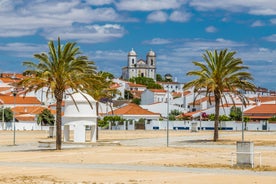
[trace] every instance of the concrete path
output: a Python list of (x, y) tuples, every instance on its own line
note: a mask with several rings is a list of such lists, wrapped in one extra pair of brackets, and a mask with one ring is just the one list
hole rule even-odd
[(220, 174), (245, 175), (272, 176), (276, 176), (276, 172), (270, 171), (263, 172), (259, 172), (248, 170), (236, 170), (216, 168), (190, 168), (186, 167), (156, 166), (142, 165), (120, 164), (94, 164), (72, 163), (58, 163), (30, 162), (0, 162), (1, 167), (2, 166), (13, 167), (20, 167), (43, 168), (62, 168), (85, 169), (108, 170), (115, 170), (138, 171), (145, 171), (168, 172), (172, 172), (195, 173), (203, 173)]

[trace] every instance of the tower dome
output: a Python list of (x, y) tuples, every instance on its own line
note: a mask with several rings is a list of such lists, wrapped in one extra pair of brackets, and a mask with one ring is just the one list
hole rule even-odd
[(147, 53), (147, 56), (155, 56), (155, 52), (151, 50)]
[(136, 56), (136, 53), (133, 48), (132, 49), (128, 54), (128, 56)]

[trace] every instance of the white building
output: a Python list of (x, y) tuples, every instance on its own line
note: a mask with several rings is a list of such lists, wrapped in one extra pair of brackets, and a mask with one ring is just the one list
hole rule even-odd
[(122, 78), (125, 80), (129, 80), (130, 78), (137, 77), (144, 77), (151, 78), (155, 80), (156, 80), (156, 56), (155, 52), (151, 50), (147, 53), (146, 60), (140, 59), (138, 60), (136, 52), (132, 49), (128, 54), (128, 59), (127, 66), (122, 68)]
[(72, 95), (72, 98), (70, 97), (65, 100), (65, 109), (63, 118), (64, 126), (64, 141), (66, 142), (70, 141), (70, 129), (74, 131), (74, 142), (86, 142), (86, 135), (88, 126), (91, 131), (90, 137), (88, 141), (91, 142), (96, 142), (96, 133), (97, 129), (96, 126), (97, 122), (96, 105), (96, 101), (90, 96), (86, 94), (76, 93)]
[(166, 102), (168, 98), (169, 95), (169, 101), (173, 100), (173, 96), (165, 90), (161, 89), (146, 89), (141, 95), (141, 105), (147, 105), (155, 103), (164, 102)]

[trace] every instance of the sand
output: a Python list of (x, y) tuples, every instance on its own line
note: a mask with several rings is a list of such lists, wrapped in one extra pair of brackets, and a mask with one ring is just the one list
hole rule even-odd
[(255, 155), (255, 168), (251, 168), (243, 169), (232, 166), (232, 160), (235, 165), (235, 154), (230, 155), (236, 151), (235, 143), (241, 139), (241, 132), (220, 132), (220, 141), (215, 143), (211, 141), (213, 132), (211, 131), (192, 133), (188, 131), (169, 131), (169, 147), (166, 146), (166, 131), (145, 131), (141, 130), (131, 131), (115, 131), (101, 130), (99, 136), (99, 142), (96, 144), (87, 143), (83, 144), (63, 144), (63, 150), (59, 151), (52, 149), (38, 148), (38, 141), (51, 141), (55, 139), (47, 138), (48, 134), (46, 131), (16, 131), (16, 146), (13, 146), (13, 131), (0, 131), (0, 183), (85, 183), (98, 184), (102, 183), (119, 184), (158, 183), (213, 183), (276, 183), (276, 132), (245, 132), (245, 140), (255, 142), (255, 153), (261, 153), (261, 167), (260, 165), (259, 155)]

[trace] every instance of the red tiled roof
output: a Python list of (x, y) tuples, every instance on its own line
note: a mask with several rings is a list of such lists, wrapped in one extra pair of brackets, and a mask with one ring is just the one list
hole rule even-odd
[(12, 107), (12, 111), (16, 112), (16, 114), (40, 114), (44, 109), (48, 109), (47, 108), (40, 106), (17, 106), (13, 108)]
[(19, 121), (35, 121), (35, 116), (34, 115), (30, 115), (28, 116), (16, 116), (16, 119)]
[(2, 77), (5, 78), (12, 78), (13, 77), (21, 79), (26, 77), (22, 75), (24, 74), (16, 73), (1, 73)]
[(11, 83), (15, 82), (15, 80), (10, 78), (0, 78), (0, 80), (4, 83)]
[(112, 83), (114, 84), (110, 85), (110, 88), (115, 89), (120, 87), (120, 84), (116, 83)]
[(182, 116), (185, 117), (191, 117), (195, 114), (201, 111), (193, 111), (195, 112), (191, 112), (183, 113)]
[(190, 91), (186, 91), (182, 92), (174, 92), (171, 94), (175, 97), (181, 97), (184, 93), (184, 97), (185, 96), (191, 93)]
[[(129, 103), (128, 105), (124, 106), (113, 111), (113, 114), (116, 115), (160, 115), (160, 113), (154, 113), (145, 109), (141, 108), (140, 106), (133, 103)], [(109, 113), (108, 111), (108, 114), (112, 114), (111, 110)]]
[(148, 89), (151, 91), (155, 93), (166, 93), (167, 91), (163, 89)]
[(276, 96), (259, 96), (261, 97), (251, 98), (250, 99), (250, 100), (255, 101), (255, 100), (259, 100), (261, 102), (267, 102), (272, 101), (276, 101)]
[(141, 84), (137, 84), (130, 82), (128, 82), (129, 87), (145, 87), (146, 89), (146, 86)]
[(14, 104), (14, 102), (17, 104), (41, 104), (41, 102), (35, 97), (26, 97), (16, 96), (16, 98), (15, 98), (12, 96), (0, 96), (0, 101), (4, 103), (5, 104)]
[(248, 110), (245, 111), (244, 114), (275, 114), (276, 116), (276, 104), (262, 104), (259, 106), (257, 106)]

